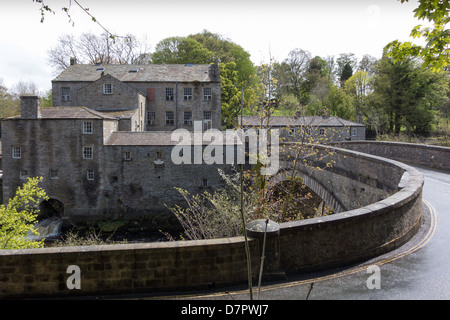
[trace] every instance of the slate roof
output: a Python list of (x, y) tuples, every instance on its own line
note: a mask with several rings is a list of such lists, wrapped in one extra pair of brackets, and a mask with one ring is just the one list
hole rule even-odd
[(103, 71), (105, 75), (109, 74), (123, 82), (190, 82), (194, 81), (203, 82), (218, 82), (220, 79), (216, 65), (194, 64), (158, 64), (136, 65), (94, 65), (76, 64), (68, 67), (51, 82), (64, 81), (84, 81), (88, 82), (98, 80), (101, 76)]
[[(351, 121), (340, 118), (336, 116), (323, 117), (317, 116), (294, 117), (282, 116), (272, 116), (269, 120), (269, 126), (275, 127), (294, 126), (310, 126), (317, 127), (321, 126), (324, 127), (328, 126), (332, 127), (347, 126), (360, 126), (364, 127), (364, 124)], [(261, 126), (261, 121), (260, 117), (256, 116), (243, 116), (243, 126)], [(238, 118), (239, 124), (241, 121), (239, 116)], [(263, 124), (266, 124), (265, 120)]]
[[(108, 119), (115, 120), (118, 118), (84, 107), (53, 107), (49, 108), (40, 108), (40, 115), (39, 119)], [(4, 118), (1, 120), (7, 120), (20, 119), (21, 115), (11, 116), (11, 117)]]

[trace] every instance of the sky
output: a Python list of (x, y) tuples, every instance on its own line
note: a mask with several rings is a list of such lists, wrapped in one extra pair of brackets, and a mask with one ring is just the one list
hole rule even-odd
[[(411, 28), (424, 22), (415, 19), (413, 11), (417, 6), (417, 0), (410, 0), (404, 4), (397, 0), (212, 0), (78, 0), (105, 28), (118, 35), (133, 34), (139, 37), (146, 37), (153, 51), (157, 43), (163, 39), (174, 36), (186, 36), (206, 30), (219, 34), (240, 45), (248, 52), (256, 65), (269, 61), (269, 57), (282, 62), (291, 50), (298, 48), (308, 51), (314, 56), (338, 56), (342, 53), (354, 53), (359, 60), (365, 53), (380, 59), (384, 45), (394, 40), (408, 41)], [(47, 51), (56, 46), (59, 37), (64, 34), (79, 35), (85, 31), (100, 35), (103, 30), (71, 0), (43, 0), (56, 14), (46, 13), (44, 23), (40, 22), (40, 4), (31, 0), (0, 0), (0, 84), (10, 88), (19, 81), (34, 82), (42, 92), (51, 89), (51, 80), (56, 77), (54, 69), (49, 65)], [(71, 5), (70, 12), (74, 26), (60, 8)]]

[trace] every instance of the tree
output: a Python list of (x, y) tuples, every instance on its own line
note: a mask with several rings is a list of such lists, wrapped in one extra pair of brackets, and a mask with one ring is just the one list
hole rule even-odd
[(19, 108), (20, 108), (19, 104), (17, 100), (14, 100), (13, 96), (9, 93), (7, 88), (3, 85), (3, 79), (0, 78), (0, 118), (2, 117), (11, 116), (15, 114), (19, 113)]
[(358, 67), (358, 71), (362, 71), (367, 72), (369, 77), (371, 77), (373, 76), (375, 72), (374, 67), (377, 61), (378, 60), (374, 57), (370, 55), (365, 54), (359, 63)]
[(240, 112), (241, 106), (241, 92), (237, 85), (239, 83), (238, 78), (238, 74), (236, 64), (235, 62), (228, 62), (226, 63), (220, 63), (219, 67), (221, 78), (221, 99), (222, 103), (221, 107), (222, 117), (226, 123), (227, 127), (232, 127), (236, 124), (235, 122), (236, 118)]
[(238, 83), (235, 84), (237, 88), (243, 87), (246, 88), (251, 84), (252, 77), (255, 73), (255, 67), (250, 58), (250, 54), (237, 44), (219, 34), (212, 33), (206, 30), (202, 31), (204, 32), (188, 36), (188, 38), (194, 39), (213, 54), (213, 61), (218, 61), (225, 63), (233, 62), (236, 64), (237, 78)]
[[(107, 36), (114, 41), (119, 38), (124, 39), (127, 41), (131, 40), (127, 36), (123, 36), (115, 34), (111, 32), (104, 26), (89, 12), (89, 8), (84, 7), (76, 0), (68, 0), (68, 6), (64, 6), (60, 9), (66, 14), (69, 19), (69, 21), (74, 27), (75, 23), (70, 15), (72, 5), (72, 1), (86, 14), (90, 17), (92, 21), (102, 28)], [(46, 4), (46, 0), (32, 0), (40, 5), (39, 10), (41, 14), (40, 22), (42, 23), (45, 21), (45, 17), (46, 13), (50, 13), (55, 14), (55, 12), (50, 6)]]
[(47, 51), (49, 64), (55, 68), (55, 72), (59, 73), (70, 66), (70, 58), (75, 58), (77, 62), (84, 64), (94, 64), (98, 63), (107, 64), (144, 64), (149, 62), (148, 55), (148, 51), (150, 46), (145, 39), (141, 40), (130, 34), (125, 38), (113, 39), (105, 32), (99, 36), (92, 33), (84, 33), (77, 39), (72, 35), (66, 34), (59, 37), (57, 45)]
[(241, 91), (244, 90), (244, 106), (247, 106), (252, 96), (250, 87), (255, 83), (256, 70), (250, 59), (250, 55), (240, 46), (227, 39), (225, 39), (220, 35), (209, 32), (205, 30), (202, 33), (191, 35), (187, 37), (172, 37), (161, 40), (157, 45), (152, 58), (153, 63), (166, 64), (184, 63), (207, 64), (219, 62), (219, 67), (221, 79), (221, 85), (222, 119), (225, 120), (227, 127), (232, 127), (235, 123), (237, 115), (240, 111)]
[(340, 77), (341, 87), (345, 88), (345, 83), (353, 74), (353, 70), (350, 64), (348, 63), (346, 63), (343, 67)]
[(345, 81), (350, 78), (353, 74), (353, 70), (355, 70), (357, 65), (357, 60), (354, 54), (352, 53), (344, 53), (339, 55), (340, 56), (336, 59), (337, 67), (336, 71), (337, 75), (338, 80), (339, 79), (341, 87), (344, 87)]
[(364, 71), (358, 71), (348, 79), (345, 84), (345, 90), (350, 96), (354, 98), (355, 105), (357, 114), (366, 103), (365, 101), (371, 90), (371, 80), (368, 72)]
[[(427, 20), (434, 25), (430, 28), (424, 28), (420, 25), (415, 26), (412, 30), (410, 36), (414, 38), (421, 38), (427, 43), (423, 46), (415, 44), (411, 42), (402, 42), (395, 40), (386, 45), (385, 49), (390, 57), (393, 57), (396, 62), (403, 60), (411, 56), (417, 57), (422, 59), (425, 67), (430, 67), (434, 72), (448, 67), (449, 63), (450, 47), (450, 30), (445, 28), (450, 21), (449, 13), (450, 9), (450, 2), (446, 0), (441, 1), (419, 0), (419, 5), (414, 11), (414, 16), (420, 20)], [(401, 3), (408, 2), (408, 0), (401, 0)]]
[(377, 95), (380, 104), (384, 106), (384, 110), (388, 117), (390, 131), (398, 135), (401, 129), (405, 128), (408, 133), (413, 132), (418, 133), (429, 132), (434, 118), (434, 110), (440, 108), (447, 100), (447, 94), (449, 89), (448, 82), (448, 75), (444, 72), (434, 72), (429, 69), (425, 69), (421, 68), (420, 63), (417, 59), (409, 58), (399, 61), (397, 61), (385, 55), (377, 65), (377, 73), (374, 79), (374, 94)]
[(324, 105), (330, 113), (330, 115), (340, 117), (344, 119), (350, 119), (348, 120), (354, 119), (356, 112), (353, 104), (348, 94), (343, 90), (336, 86), (337, 85), (332, 84), (328, 95), (324, 101)]
[(275, 63), (274, 66), (274, 75), (277, 80), (279, 89), (278, 99), (283, 94), (294, 94), (300, 103), (306, 103), (308, 95), (304, 86), (304, 84), (310, 65), (311, 56), (310, 52), (297, 48), (289, 52), (288, 56), (281, 64)]
[(37, 207), (40, 201), (48, 199), (44, 190), (37, 185), (43, 180), (41, 178), (29, 178), (27, 182), (21, 187), (17, 188), (16, 194), (13, 198), (9, 199), (6, 205), (0, 205), (0, 250), (13, 249), (36, 248), (43, 246), (43, 241), (33, 241), (26, 238), (30, 232), (37, 236), (38, 234), (33, 225), (37, 222), (38, 211)]
[(13, 85), (10, 91), (11, 91), (13, 98), (19, 100), (22, 95), (39, 95), (39, 91), (37, 85), (32, 81), (28, 81), (28, 82), (21, 80), (20, 81)]
[(162, 40), (157, 44), (151, 61), (156, 64), (184, 64), (188, 63), (201, 64), (213, 63), (213, 54), (194, 39), (183, 37), (171, 37)]

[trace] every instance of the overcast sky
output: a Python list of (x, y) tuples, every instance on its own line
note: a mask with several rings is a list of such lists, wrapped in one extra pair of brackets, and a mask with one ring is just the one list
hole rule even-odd
[[(206, 30), (220, 34), (243, 47), (251, 56), (252, 61), (256, 64), (269, 61), (269, 53), (278, 61), (284, 60), (290, 51), (297, 47), (322, 57), (333, 55), (337, 57), (341, 53), (353, 53), (359, 58), (368, 53), (377, 58), (381, 57), (383, 47), (392, 40), (408, 40), (411, 29), (420, 22), (413, 16), (413, 11), (417, 6), (417, 0), (402, 4), (397, 0), (226, 0), (77, 0), (100, 22), (107, 28), (117, 34), (131, 33), (139, 37), (146, 35), (152, 50), (160, 40), (173, 36), (185, 36)], [(51, 81), (55, 76), (52, 67), (48, 64), (47, 50), (55, 46), (60, 35), (67, 34), (79, 35), (83, 32), (102, 33), (102, 29), (73, 2), (70, 12), (75, 26), (68, 22), (68, 17), (61, 11), (61, 7), (69, 5), (70, 0), (44, 0), (54, 10), (55, 14), (46, 13), (45, 23), (40, 23), (40, 5), (32, 0), (0, 0), (0, 83), (9, 88), (21, 80), (35, 82), (41, 90), (51, 89)]]

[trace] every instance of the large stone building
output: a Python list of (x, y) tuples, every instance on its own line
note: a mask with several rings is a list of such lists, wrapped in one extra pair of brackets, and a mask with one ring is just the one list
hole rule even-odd
[(84, 106), (94, 110), (109, 113), (121, 119), (121, 131), (169, 131), (179, 128), (185, 128), (192, 131), (194, 121), (202, 121), (205, 129), (214, 128), (220, 129), (221, 121), (221, 102), (220, 77), (218, 64), (207, 65), (185, 64), (161, 65), (156, 64), (140, 65), (89, 65), (77, 64), (75, 60), (71, 60), (71, 65), (52, 81), (53, 106)]
[[(172, 160), (172, 152), (175, 146), (179, 146), (181, 141), (171, 138), (171, 132), (159, 132), (119, 131), (120, 120), (113, 116), (84, 107), (68, 107), (40, 108), (38, 97), (26, 96), (21, 99), (21, 115), (2, 119), (3, 189), (3, 199), (8, 199), (14, 195), (16, 188), (25, 182), (28, 177), (43, 176), (42, 185), (50, 199), (42, 204), (42, 209), (49, 208), (56, 209), (58, 215), (66, 217), (104, 218), (122, 216), (144, 215), (167, 211), (165, 205), (171, 206), (185, 202), (175, 187), (180, 187), (192, 193), (196, 193), (222, 186), (223, 181), (217, 169), (229, 170), (231, 166), (224, 164), (210, 165), (190, 163), (175, 164)], [(201, 140), (202, 150), (212, 142)], [(188, 135), (196, 135), (195, 130)], [(189, 144), (187, 148), (195, 148)]]
[[(2, 119), (3, 198), (6, 202), (28, 177), (43, 176), (42, 186), (51, 198), (40, 207), (56, 209), (58, 215), (69, 217), (114, 217), (124, 215), (144, 215), (167, 210), (166, 205), (180, 204), (183, 200), (176, 187), (195, 193), (215, 188), (223, 183), (217, 169), (230, 169), (229, 165), (174, 164), (171, 160), (171, 151), (180, 142), (171, 140), (171, 133), (176, 129), (186, 129), (194, 134), (195, 123), (200, 125), (200, 132), (210, 128), (220, 128), (221, 120), (220, 79), (218, 65), (81, 65), (72, 60), (71, 65), (52, 81), (53, 108), (40, 108), (39, 98), (27, 95), (21, 99), (21, 115)], [(209, 143), (201, 141), (204, 148)]]

